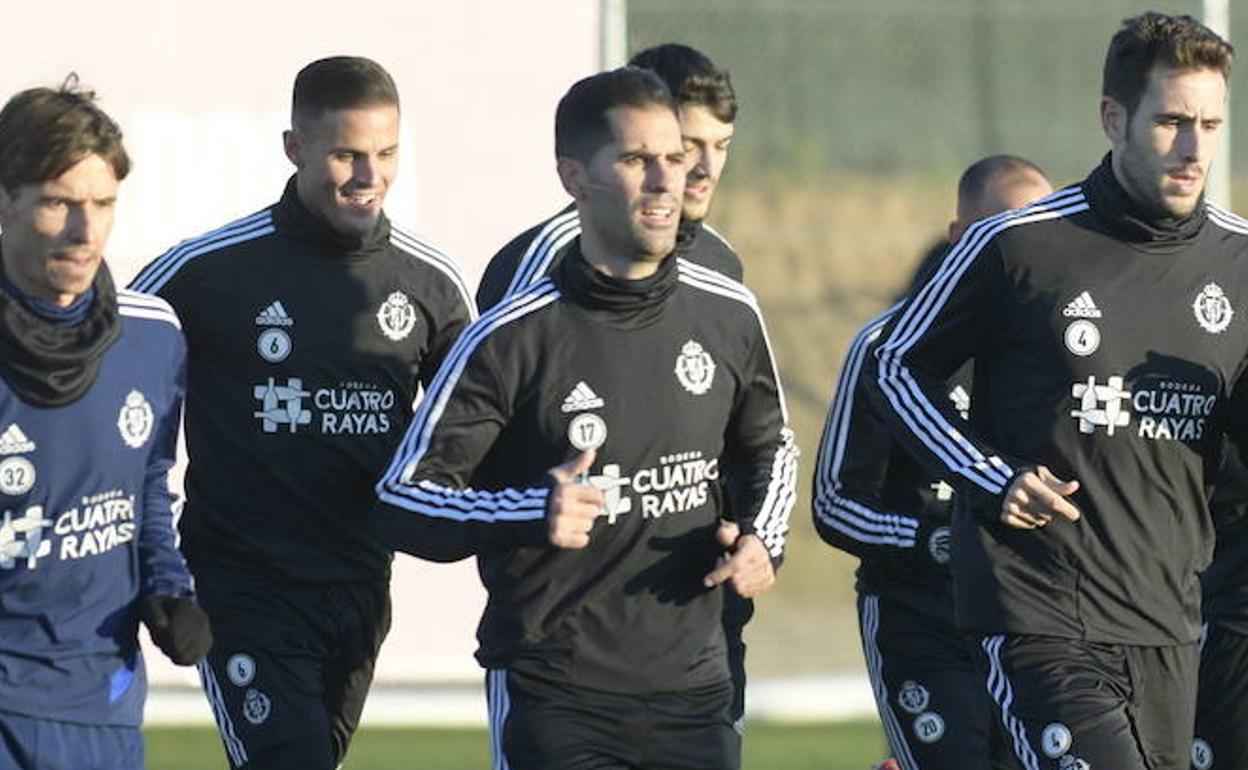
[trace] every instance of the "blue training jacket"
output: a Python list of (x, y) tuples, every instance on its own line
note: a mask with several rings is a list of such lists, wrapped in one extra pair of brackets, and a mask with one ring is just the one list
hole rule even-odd
[(0, 377), (0, 710), (40, 718), (94, 725), (139, 725), (147, 683), (137, 638), (139, 600), (150, 595), (184, 595), (192, 592), (191, 578), (177, 547), (167, 475), (173, 464), (185, 377), (185, 344), (176, 314), (164, 300), (127, 291), (117, 292), (122, 334), (105, 353), (96, 379), (82, 398), (62, 407), (40, 408), (23, 403)]

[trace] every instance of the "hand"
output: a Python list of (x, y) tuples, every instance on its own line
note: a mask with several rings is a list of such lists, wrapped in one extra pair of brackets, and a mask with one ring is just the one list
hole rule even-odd
[[(750, 534), (734, 538), (730, 552), (721, 557), (715, 569), (704, 578), (704, 585), (710, 589), (727, 581), (739, 595), (745, 598), (753, 598), (762, 594), (775, 583), (775, 572), (767, 549), (757, 535)], [(734, 523), (724, 522), (716, 533), (722, 545), (725, 534), (738, 527)]]
[(147, 627), (154, 643), (176, 665), (190, 665), (202, 660), (212, 646), (213, 639), (208, 616), (189, 596), (154, 596), (143, 600), (141, 612), (143, 621)]
[(1025, 471), (1015, 478), (1004, 497), (1000, 517), (1001, 521), (1011, 527), (1021, 529), (1033, 529), (1045, 526), (1056, 516), (1061, 516), (1072, 522), (1077, 521), (1082, 517), (1079, 509), (1066, 499), (1081, 487), (1077, 480), (1064, 481), (1056, 477), (1044, 466), (1038, 466), (1035, 471)]
[(561, 465), (551, 468), (548, 472), (557, 482), (549, 493), (547, 513), (548, 541), (555, 547), (569, 549), (581, 549), (588, 546), (590, 532), (596, 519), (604, 508), (603, 492), (591, 485), (577, 480), (580, 475), (588, 472), (596, 456), (596, 450), (590, 449)]

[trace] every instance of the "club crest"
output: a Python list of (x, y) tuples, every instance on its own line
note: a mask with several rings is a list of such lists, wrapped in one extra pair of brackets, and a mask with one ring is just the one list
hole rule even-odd
[(396, 291), (391, 293), (377, 311), (377, 319), (381, 330), (388, 339), (395, 341), (400, 341), (406, 338), (411, 332), (415, 325), (416, 319), (416, 311), (409, 298), (402, 292)]
[(1202, 328), (1208, 332), (1215, 334), (1223, 332), (1230, 324), (1234, 315), (1234, 311), (1223, 290), (1215, 283), (1210, 283), (1205, 286), (1195, 299), (1192, 306), (1196, 319)]
[(126, 445), (136, 449), (142, 447), (147, 441), (151, 433), (154, 421), (154, 416), (152, 408), (142, 393), (133, 389), (127, 396), (118, 416), (117, 425), (121, 436)]
[(251, 688), (245, 692), (243, 706), (243, 714), (247, 721), (253, 725), (259, 725), (265, 722), (271, 713), (272, 705), (270, 697), (257, 689)]
[(702, 395), (708, 392), (712, 386), (716, 367), (711, 357), (698, 342), (690, 340), (683, 345), (674, 370), (677, 378), (681, 385), (689, 392), (695, 395)]

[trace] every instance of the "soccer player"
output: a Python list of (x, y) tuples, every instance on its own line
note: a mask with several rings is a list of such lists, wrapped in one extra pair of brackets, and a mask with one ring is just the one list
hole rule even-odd
[(1209, 505), (1216, 526), (1216, 544), (1211, 565), (1201, 576), (1203, 629), (1195, 735), (1191, 753), (1192, 770), (1225, 770), (1240, 767), (1248, 753), (1248, 676), (1248, 514), (1248, 471), (1235, 445), (1227, 443)]
[(218, 638), (200, 674), (233, 767), (332, 769), (341, 762), (358, 720), (390, 618), (388, 587), (391, 553), (365, 531), (373, 486), (408, 422), (419, 383), (427, 384), (474, 310), (458, 270), (444, 254), (389, 222), (382, 208), (396, 175), (399, 146), (399, 96), (390, 75), (374, 61), (355, 57), (333, 57), (309, 63), (295, 78), (291, 127), (284, 135), (285, 152), (296, 169), (277, 204), (174, 247), (146, 267), (132, 285), (166, 298), (183, 316), (189, 345), (187, 510), (182, 522), (183, 545)]
[[(673, 100), (661, 80), (647, 69), (624, 68), (584, 78), (565, 94), (556, 112), (556, 162), (563, 186), (575, 200), (582, 229), (553, 275), (510, 297), (468, 328), (446, 362), (378, 486), (377, 526), (400, 551), (444, 561), (475, 554), (489, 598), (479, 629), (478, 659), (487, 671), (495, 768), (739, 768), (740, 739), (729, 713), (733, 696), (721, 619), (724, 589), (751, 597), (771, 586), (773, 562), (782, 552), (793, 498), (796, 450), (756, 300), (737, 282), (680, 258), (675, 249), (686, 162)], [(728, 495), (741, 532), (726, 552), (715, 536)]]
[[(669, 43), (648, 48), (635, 55), (628, 64), (656, 72), (676, 99), (686, 159), (686, 183), (676, 244), (681, 257), (740, 282), (744, 273), (739, 257), (725, 239), (705, 222), (715, 192), (727, 162), (738, 106), (729, 75), (698, 50), (682, 44)], [(476, 291), (477, 306), (483, 311), (553, 272), (582, 228), (574, 202), (558, 214), (518, 235), (492, 258)], [(744, 732), (746, 670), (743, 629), (754, 613), (753, 601), (730, 591), (725, 595), (724, 622), (734, 688), (733, 719), (738, 732)], [(729, 543), (738, 533), (735, 524), (726, 523), (719, 536)]]
[[(960, 483), (953, 527), (953, 571), (958, 627), (980, 637), (991, 662), (987, 683), (1024, 767), (1130, 770), (1187, 767), (1195, 713), (1200, 597), (1197, 573), (1208, 563), (1214, 537), (1203, 485), (1216, 469), (1223, 433), (1242, 441), (1248, 420), (1248, 385), (1241, 378), (1248, 346), (1248, 223), (1203, 200), (1204, 182), (1225, 112), (1232, 48), (1191, 17), (1148, 13), (1126, 20), (1108, 46), (1100, 114), (1112, 150), (1085, 180), (1021, 210), (974, 223), (895, 317), (878, 351), (880, 390), (907, 446)], [(968, 426), (946, 405), (941, 383), (968, 358), (974, 358), (974, 409)]]
[[(1002, 739), (982, 677), (982, 651), (955, 629), (952, 587), (949, 572), (949, 522), (953, 491), (947, 482), (918, 465), (887, 433), (886, 422), (868, 393), (875, 380), (869, 349), (893, 314), (895, 307), (868, 322), (852, 340), (823, 433), (814, 480), (813, 517), (817, 532), (829, 544), (861, 558), (857, 576), (858, 606), (864, 653), (880, 717), (894, 755), (913, 770), (1015, 767), (1010, 749)], [(949, 226), (950, 240), (955, 242), (973, 221), (1024, 205), (1052, 192), (1051, 184), (1037, 166), (1017, 156), (993, 155), (976, 162), (963, 173), (958, 186), (956, 219)], [(970, 366), (961, 368), (946, 384), (947, 398), (961, 414), (969, 410)], [(924, 262), (918, 272), (926, 275), (935, 262)]]
[(157, 646), (179, 666), (202, 658), (212, 640), (206, 614), (193, 601), (191, 578), (177, 547), (167, 474), (173, 463), (184, 384), (185, 345), (176, 315), (165, 301), (115, 289), (103, 254), (112, 225), (117, 192), (130, 164), (118, 126), (71, 77), (59, 89), (33, 88), (14, 95), (0, 111), (0, 634), (0, 768), (138, 770), (145, 764), (140, 726), (147, 687), (136, 631), (141, 616)]
[[(704, 54), (688, 46), (671, 43), (646, 49), (633, 56), (628, 65), (655, 71), (676, 98), (687, 164), (687, 181), (682, 203), (678, 248), (684, 258), (740, 282), (743, 272), (740, 259), (730, 245), (705, 222), (717, 186), (727, 162), (738, 105), (728, 72), (718, 68)], [(522, 233), (498, 251), (487, 266), (475, 295), (482, 313), (510, 295), (522, 291), (553, 272), (582, 229), (574, 202), (557, 214)]]

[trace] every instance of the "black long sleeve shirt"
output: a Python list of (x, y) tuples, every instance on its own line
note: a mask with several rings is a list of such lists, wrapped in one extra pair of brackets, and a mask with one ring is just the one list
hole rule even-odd
[[(826, 543), (860, 558), (856, 590), (901, 602), (915, 611), (945, 623), (953, 622), (952, 586), (948, 566), (950, 559), (950, 520), (954, 489), (944, 478), (921, 465), (888, 432), (886, 419), (870, 392), (876, 386), (873, 346), (898, 307), (893, 307), (865, 324), (851, 341), (823, 431), (814, 474), (813, 516), (816, 530)], [(947, 384), (946, 395), (956, 411), (965, 416), (970, 406), (970, 366), (965, 366)]]
[[(1204, 202), (1182, 221), (1161, 221), (1141, 214), (1115, 179), (1108, 158), (1085, 181), (1020, 210), (981, 221), (969, 229), (933, 275), (919, 286), (883, 336), (876, 368), (881, 392), (898, 435), (926, 462), (962, 479), (966, 506), (958, 505), (953, 535), (955, 595), (959, 624), (969, 632), (1037, 634), (1123, 644), (1161, 645), (1192, 642), (1199, 633), (1200, 593), (1197, 574), (1209, 563), (1214, 539), (1205, 491), (1216, 470), (1223, 433), (1241, 439), (1248, 411), (1241, 376), (1248, 350), (1248, 222)], [(1014, 530), (998, 521), (1002, 497), (1016, 473), (1032, 464), (1045, 464), (1059, 477), (1081, 482), (1072, 500), (1084, 514), (1079, 522), (1056, 521), (1039, 530)], [(943, 402), (939, 382), (973, 356), (975, 407), (967, 428)]]
[(365, 238), (342, 237), (300, 203), (291, 180), (277, 205), (174, 247), (143, 269), (131, 286), (166, 298), (181, 316), (189, 347), (186, 435), (190, 462), (186, 478), (187, 506), (181, 524), (184, 549), (193, 566), (213, 565), (302, 581), (341, 581), (388, 576), (390, 553), (365, 531), (365, 518), (373, 503), (372, 487), (408, 423), (419, 384), (428, 382), (475, 310), (455, 265), (440, 252), (382, 219)]
[[(637, 693), (675, 691), (728, 679), (720, 617), (723, 591), (701, 585), (721, 550), (714, 537), (723, 506), (720, 478), (724, 473), (742, 531), (759, 536), (775, 560), (782, 552), (794, 495), (796, 452), (760, 311), (747, 289), (725, 277), (669, 255), (651, 278), (628, 282), (603, 276), (585, 261), (575, 243), (555, 274), (498, 305), (465, 331), (430, 390), (380, 484), (376, 526), (398, 549), (427, 558), (449, 560), (475, 554), (489, 598), (480, 626), (478, 659), (487, 668), (508, 668), (593, 689)], [(561, 550), (547, 545), (546, 507), (550, 481), (545, 472), (591, 445), (599, 445), (589, 480), (604, 492), (605, 507), (584, 550)]]

